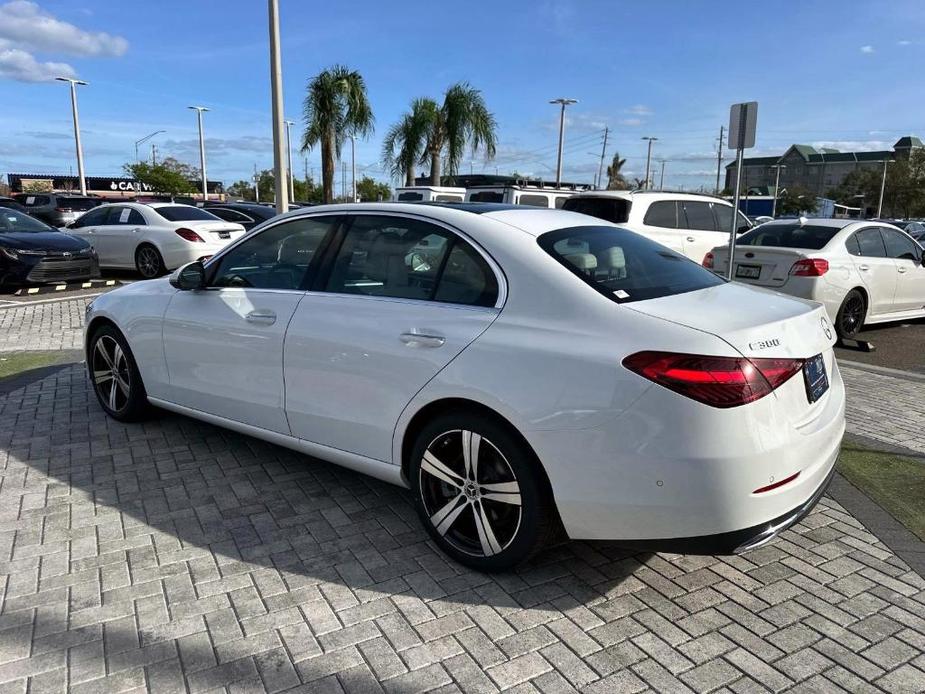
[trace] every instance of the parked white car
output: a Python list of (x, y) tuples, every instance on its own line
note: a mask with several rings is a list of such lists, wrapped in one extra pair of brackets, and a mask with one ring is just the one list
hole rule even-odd
[(197, 259), (207, 259), (230, 243), (244, 235), (245, 231), (241, 224), (225, 221), (205, 210), (193, 206), (175, 203), (117, 203), (96, 207), (67, 226), (66, 231), (91, 243), (96, 250), (101, 268), (135, 269), (146, 279), (154, 278)]
[[(703, 261), (705, 254), (718, 245), (728, 242), (732, 223), (733, 205), (721, 198), (694, 194), (641, 191), (589, 191), (574, 196), (565, 201), (564, 209), (585, 214), (626, 226), (639, 233), (678, 252), (699, 263)], [(746, 216), (738, 212), (738, 234), (747, 231), (753, 226)]]
[[(925, 250), (906, 233), (893, 226), (869, 221), (801, 218), (769, 222), (738, 238), (733, 276), (736, 281), (770, 288), (780, 292), (822, 302), (840, 337), (854, 339), (864, 325), (925, 317)], [(728, 270), (728, 247), (717, 247), (705, 259), (703, 264), (724, 277)]]
[(461, 202), (465, 200), (466, 188), (443, 186), (412, 186), (410, 187), (400, 187), (395, 189), (394, 200), (401, 202), (414, 202), (418, 201), (427, 202)]
[(368, 203), (310, 208), (275, 218), (203, 264), (191, 263), (167, 278), (127, 285), (93, 299), (86, 316), (86, 351), (89, 373), (102, 409), (118, 420), (140, 419), (149, 403), (295, 449), (411, 489), (423, 523), (437, 544), (457, 560), (484, 571), (511, 567), (546, 545), (561, 525), (570, 538), (597, 538), (674, 551), (734, 552), (762, 544), (806, 514), (826, 489), (844, 432), (845, 392), (832, 350), (834, 335), (821, 305), (732, 283), (632, 231), (565, 211), (482, 205), (430, 206)]
[(575, 194), (575, 190), (571, 188), (561, 188), (503, 184), (468, 187), (466, 191), (465, 202), (495, 203), (510, 204), (546, 208), (562, 208), (566, 200)]

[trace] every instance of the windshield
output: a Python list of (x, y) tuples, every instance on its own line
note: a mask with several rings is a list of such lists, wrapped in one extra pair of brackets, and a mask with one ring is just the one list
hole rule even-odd
[(218, 217), (202, 209), (190, 206), (177, 205), (175, 206), (165, 206), (153, 208), (156, 213), (167, 220), (172, 222), (187, 221), (222, 221)]
[(543, 234), (538, 239), (540, 246), (570, 271), (598, 291), (614, 301), (624, 303), (680, 294), (722, 284), (723, 280), (682, 255), (626, 229), (600, 226), (584, 226), (564, 229)]
[(563, 209), (584, 214), (595, 217), (614, 223), (625, 223), (628, 219), (631, 202), (622, 198), (600, 197), (589, 197), (572, 197), (565, 200)]
[(55, 231), (51, 227), (40, 221), (24, 213), (22, 213), (10, 208), (0, 207), (0, 233), (11, 232), (40, 232)]
[(817, 250), (822, 249), (841, 229), (837, 227), (794, 223), (792, 224), (768, 224), (762, 225), (740, 236), (736, 242), (740, 245), (784, 247)]

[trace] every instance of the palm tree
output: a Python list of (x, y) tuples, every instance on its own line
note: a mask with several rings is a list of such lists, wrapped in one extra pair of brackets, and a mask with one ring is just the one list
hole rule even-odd
[(606, 171), (608, 178), (607, 190), (624, 190), (629, 187), (624, 177), (621, 172), (622, 167), (626, 164), (626, 159), (620, 159), (618, 153), (615, 153), (611, 164), (607, 167)]
[(366, 136), (372, 133), (374, 128), (374, 117), (367, 97), (366, 86), (361, 74), (340, 64), (321, 72), (311, 80), (308, 86), (303, 108), (304, 133), (301, 148), (304, 152), (321, 143), (323, 198), (326, 203), (332, 202), (335, 171), (335, 160), (340, 157), (342, 146), (348, 136)]
[(411, 110), (403, 115), (400, 121), (392, 125), (387, 134), (383, 143), (382, 157), (392, 176), (404, 176), (405, 186), (413, 186), (415, 181), (414, 171), (415, 166), (422, 157), (428, 129), (428, 124), (433, 110), (430, 105), (435, 105), (431, 99), (418, 99), (412, 101)]
[(431, 185), (440, 185), (442, 158), (445, 152), (448, 175), (456, 175), (468, 143), (473, 153), (482, 147), (490, 160), (496, 153), (497, 124), (493, 115), (488, 109), (481, 92), (465, 81), (452, 85), (446, 92), (442, 106), (430, 99), (420, 99), (422, 111), (428, 119), (426, 141), (421, 163), (425, 163), (429, 158)]

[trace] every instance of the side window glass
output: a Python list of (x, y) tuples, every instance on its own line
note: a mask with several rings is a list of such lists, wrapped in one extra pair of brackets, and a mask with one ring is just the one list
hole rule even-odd
[(565, 202), (568, 198), (566, 197), (558, 197), (556, 198), (555, 199), (555, 207), (556, 209), (560, 209), (564, 206)]
[(658, 201), (653, 203), (647, 211), (644, 217), (643, 223), (647, 225), (665, 228), (678, 228), (677, 219), (677, 204), (673, 201)]
[(883, 241), (881, 237), (880, 230), (876, 228), (869, 228), (860, 230), (856, 235), (860, 249), (860, 255), (866, 257), (887, 257)]
[(443, 271), (440, 277), (434, 299), (443, 302), (490, 307), (494, 306), (498, 297), (498, 286), (496, 276), (487, 263), (469, 244), (457, 238), (453, 244)]
[(138, 210), (132, 209), (129, 216), (128, 220), (128, 224), (135, 226), (142, 226), (147, 224), (142, 214)]
[(694, 230), (704, 230), (715, 231), (715, 224), (713, 214), (710, 203), (695, 201), (683, 201), (682, 204), (686, 219), (686, 225), (678, 225), (684, 228)]
[(80, 216), (71, 226), (74, 228), (78, 228), (97, 225), (100, 224), (103, 217), (103, 213), (109, 210), (98, 209), (94, 209)]
[(283, 223), (250, 237), (223, 256), (211, 282), (212, 287), (241, 287), (267, 289), (297, 290), (308, 285), (317, 262), (313, 263), (322, 247), (326, 237), (333, 225), (334, 216), (298, 219)]
[[(733, 221), (733, 207), (715, 203), (712, 205), (715, 218), (716, 226), (716, 230), (718, 231), (730, 233)], [(741, 225), (741, 220), (739, 220), (739, 225)]]
[(426, 300), (433, 298), (437, 276), (443, 265), (451, 237), (449, 233), (434, 225), (414, 219), (388, 216), (356, 216), (349, 228), (336, 257), (326, 289), (331, 292)]
[(523, 194), (519, 196), (518, 204), (522, 205), (549, 208), (549, 200), (545, 195), (527, 194)]
[(921, 253), (916, 253), (916, 244), (910, 239), (901, 233), (891, 229), (884, 228), (880, 230), (882, 232), (888, 256), (895, 259), (901, 259), (915, 261), (921, 259)]
[[(750, 230), (753, 226), (746, 216), (740, 210), (737, 214), (738, 221), (737, 228), (737, 234), (745, 233)], [(727, 231), (727, 229), (721, 229), (721, 231)]]
[(847, 250), (849, 254), (856, 256), (861, 256), (861, 249), (859, 243), (858, 236), (857, 232), (850, 237), (846, 240), (845, 245)]

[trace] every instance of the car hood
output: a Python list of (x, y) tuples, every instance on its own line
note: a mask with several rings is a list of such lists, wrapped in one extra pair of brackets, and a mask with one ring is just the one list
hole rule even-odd
[(72, 252), (86, 249), (89, 245), (85, 240), (60, 232), (50, 230), (46, 232), (6, 232), (0, 233), (0, 245), (10, 248), (22, 250), (68, 251)]
[(835, 341), (834, 329), (829, 322), (822, 304), (735, 282), (730, 282), (705, 289), (623, 305), (640, 312), (718, 336), (747, 357), (786, 357), (805, 358), (828, 350)]

